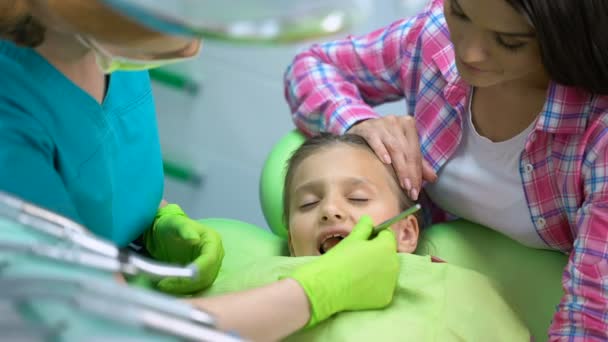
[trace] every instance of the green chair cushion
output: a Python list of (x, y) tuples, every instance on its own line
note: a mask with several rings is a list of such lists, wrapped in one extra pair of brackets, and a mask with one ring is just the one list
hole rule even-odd
[(262, 172), (260, 182), (260, 200), (264, 216), (271, 230), (277, 235), (286, 238), (287, 234), (286, 226), (283, 221), (283, 197), (282, 197), (286, 172), (286, 164), (291, 155), (305, 140), (305, 136), (295, 129), (283, 137), (275, 146), (265, 162)]
[(489, 228), (463, 220), (458, 220), (435, 225), (423, 232), (416, 254), (436, 256), (450, 263), (477, 271), (491, 278), (498, 290), (517, 314), (527, 325), (535, 337), (540, 340), (545, 340), (552, 317), (563, 293), (561, 282), (562, 273), (567, 262), (567, 256), (559, 252), (529, 248)]

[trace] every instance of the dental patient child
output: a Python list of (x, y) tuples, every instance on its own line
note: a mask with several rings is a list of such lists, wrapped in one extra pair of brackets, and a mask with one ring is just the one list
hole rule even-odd
[[(323, 134), (308, 140), (295, 152), (289, 161), (285, 183), (284, 200), (284, 218), (289, 230), (289, 249), (292, 256), (307, 256), (323, 254), (333, 247), (349, 234), (362, 215), (369, 215), (374, 223), (378, 224), (398, 214), (414, 204), (405, 195), (398, 184), (392, 166), (380, 162), (362, 137), (350, 134), (339, 136)], [(391, 226), (396, 236), (398, 253), (413, 253), (417, 246), (419, 231), (419, 218), (411, 215)]]
[[(278, 255), (254, 258), (236, 269), (223, 269), (208, 294), (217, 294), (261, 286), (283, 277), (301, 264), (308, 262), (331, 249), (350, 233), (362, 215), (369, 215), (376, 225), (413, 205), (401, 191), (391, 167), (384, 164), (377, 158), (363, 138), (353, 135), (336, 136), (324, 134), (307, 140), (293, 155), (289, 162), (284, 187), (284, 218), (288, 228), (288, 246), (291, 257)], [(397, 241), (400, 271), (392, 303), (384, 309), (377, 310), (342, 312), (312, 328), (300, 330), (285, 340), (290, 341), (508, 341), (530, 341), (529, 332), (499, 294), (487, 278), (475, 272), (446, 263), (434, 263), (430, 257), (411, 254), (416, 250), (420, 228), (418, 216), (410, 216), (391, 226)], [(232, 260), (231, 251), (228, 247), (225, 260)], [(234, 259), (241, 259), (237, 252)]]

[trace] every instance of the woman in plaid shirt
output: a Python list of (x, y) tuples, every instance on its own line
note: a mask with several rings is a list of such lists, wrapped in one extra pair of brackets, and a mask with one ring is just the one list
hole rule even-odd
[[(431, 0), (426, 9), (412, 19), (399, 21), (369, 34), (314, 46), (298, 55), (287, 71), (285, 93), (298, 128), (309, 136), (319, 132), (352, 133), (364, 136), (380, 159), (393, 165), (406, 192), (415, 200), (423, 186), (431, 199), (442, 211), (434, 219), (445, 219), (446, 212), (493, 228), (531, 247), (553, 249), (569, 254), (569, 262), (563, 273), (564, 296), (558, 306), (549, 333), (551, 341), (608, 340), (608, 114), (608, 0)], [(403, 98), (406, 104), (405, 115), (380, 117), (372, 106)]]

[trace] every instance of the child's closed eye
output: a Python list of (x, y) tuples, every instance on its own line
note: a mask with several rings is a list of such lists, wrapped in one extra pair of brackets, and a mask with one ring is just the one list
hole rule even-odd
[(299, 209), (304, 210), (312, 208), (320, 201), (316, 200), (315, 201), (311, 201), (305, 202), (303, 203), (298, 206)]

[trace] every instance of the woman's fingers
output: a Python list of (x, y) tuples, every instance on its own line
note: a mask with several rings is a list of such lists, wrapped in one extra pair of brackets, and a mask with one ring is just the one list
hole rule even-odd
[(437, 180), (437, 175), (431, 165), (423, 158), (422, 163), (422, 178), (427, 181), (433, 183)]
[(400, 179), (407, 176), (411, 183), (411, 188), (407, 189), (409, 197), (413, 200), (417, 200), (422, 184), (422, 155), (420, 149), (419, 140), (415, 120), (412, 116), (401, 116), (399, 126), (402, 130), (402, 136), (405, 141), (405, 147), (402, 153), (404, 154), (407, 164), (405, 173), (400, 174), (398, 169), (397, 172)]
[[(408, 143), (400, 129), (390, 129), (393, 131), (389, 134), (382, 137), (383, 142), (385, 145), (391, 156), (392, 161), (392, 165), (395, 171), (401, 186), (408, 194), (412, 191), (416, 178), (420, 177), (419, 173), (411, 162), (408, 153)], [(391, 126), (395, 128), (399, 126)]]
[[(375, 135), (367, 136), (361, 135), (367, 142), (378, 157), (382, 161), (386, 164), (391, 164), (392, 160), (391, 156), (384, 143), (379, 136)], [(357, 134), (356, 132), (352, 134)]]
[(381, 160), (387, 164), (392, 164), (399, 180), (400, 185), (413, 200), (417, 200), (422, 184), (423, 179), (431, 182), (435, 181), (436, 176), (430, 165), (423, 160), (420, 148), (417, 131), (414, 118), (410, 116), (395, 116), (391, 115), (380, 118), (367, 120), (359, 123), (351, 128), (348, 133), (356, 134), (363, 137)]

